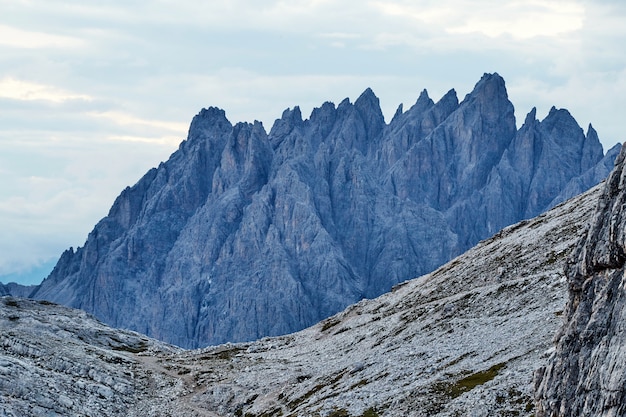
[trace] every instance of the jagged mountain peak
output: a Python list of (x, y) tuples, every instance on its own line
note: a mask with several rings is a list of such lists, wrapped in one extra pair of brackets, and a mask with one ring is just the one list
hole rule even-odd
[(364, 124), (364, 127), (366, 131), (369, 150), (373, 150), (372, 142), (379, 140), (383, 129), (385, 126), (384, 116), (380, 107), (379, 99), (370, 88), (367, 88), (356, 101), (354, 105), (355, 109), (358, 111)]
[(304, 123), (299, 106), (296, 106), (292, 109), (286, 109), (284, 110), (280, 119), (276, 119), (270, 131), (270, 136), (273, 138), (272, 143), (272, 147), (276, 149), (284, 137), (286, 137), (295, 128), (301, 127)]
[(395, 123), (394, 122), (394, 120), (397, 120), (402, 116), (403, 112), (403, 103), (400, 103), (397, 108), (392, 119), (391, 124)]
[(380, 106), (379, 98), (376, 96), (371, 88), (367, 88), (357, 99), (354, 104), (355, 108), (361, 112), (361, 113), (368, 114), (368, 117), (374, 117), (384, 121), (384, 120)]
[[(274, 122), (274, 124), (281, 122), (285, 123), (291, 126), (295, 126), (299, 125), (303, 123), (302, 117), (302, 113), (300, 110), (300, 106), (294, 106), (294, 109), (285, 109), (281, 117)], [(274, 127), (271, 128), (274, 129)]]
[(431, 98), (430, 98), (426, 89), (424, 89), (420, 94), (414, 105), (408, 110), (408, 112), (415, 113), (419, 114), (429, 109), (435, 104)]
[(537, 110), (534, 106), (529, 113), (526, 116), (524, 123), (525, 126), (529, 127), (533, 125), (537, 122), (536, 114)]
[(542, 123), (527, 132), (516, 132), (512, 103), (508, 99), (503, 79), (498, 74), (486, 74), (461, 104), (453, 88), (434, 104), (424, 90), (414, 106), (385, 124), (378, 99), (369, 88), (352, 105), (347, 98), (337, 106), (327, 101), (303, 121), (298, 107), (285, 110), (268, 134), (260, 123), (230, 123), (221, 109), (204, 109), (193, 119), (188, 138), (168, 161), (149, 171), (139, 182), (121, 193), (109, 215), (96, 225), (83, 247), (61, 258), (59, 265), (35, 292), (33, 296), (86, 309), (109, 323), (137, 330), (181, 346), (194, 347), (229, 341), (241, 341), (296, 331), (333, 314), (361, 298), (377, 296), (401, 281), (429, 272), (509, 224), (541, 213), (567, 188), (568, 192), (581, 192), (599, 181), (608, 171), (599, 143), (570, 152), (560, 139), (566, 132), (545, 130)]
[[(390, 123), (391, 130), (396, 126), (403, 124), (408, 120), (420, 119), (422, 114), (434, 106), (435, 104), (432, 99), (428, 96), (428, 92), (425, 88), (420, 94), (416, 102), (408, 109), (406, 113), (403, 112), (403, 104), (401, 103), (398, 107)], [(441, 100), (446, 100), (445, 96)]]
[[(193, 118), (196, 119), (220, 120), (226, 118), (225, 112), (223, 109), (213, 106), (209, 106), (211, 107), (201, 109), (201, 111)], [(193, 119), (192, 122), (193, 124)]]
[(499, 119), (507, 118), (512, 119), (515, 124), (514, 110), (513, 106), (509, 99), (504, 79), (497, 75), (488, 75), (486, 74), (476, 85), (471, 93), (468, 94), (459, 106), (479, 106), (481, 115), (490, 123), (499, 123)]
[(417, 98), (416, 104), (420, 102), (426, 102), (431, 101), (427, 89), (423, 89), (419, 95), (418, 100)]
[(337, 106), (337, 111), (340, 112), (344, 112), (353, 107), (353, 105), (348, 97), (345, 97)]
[(334, 114), (336, 108), (333, 102), (327, 101), (320, 106), (313, 109), (309, 118), (309, 121), (314, 122), (318, 122), (322, 119), (327, 119), (328, 114)]
[(547, 116), (543, 121), (546, 122), (550, 122), (551, 124), (556, 123), (576, 123), (577, 127), (579, 127), (575, 120), (571, 114), (567, 109), (559, 108), (558, 109), (554, 106), (552, 106)]
[(587, 131), (588, 133), (592, 131), (597, 135), (597, 133), (592, 124), (591, 122), (590, 124), (589, 122)]
[(443, 102), (454, 101), (458, 104), (458, 98), (456, 90), (453, 88), (454, 89), (450, 89), (439, 101), (439, 102)]
[(587, 140), (595, 141), (599, 141), (599, 139), (597, 131), (596, 131), (591, 123), (589, 123), (586, 135), (585, 135)]
[(505, 80), (497, 73), (490, 74), (486, 72), (479, 81), (475, 85), (472, 91), (466, 95), (464, 101), (476, 100), (479, 99), (482, 101), (508, 101), (508, 94), (506, 90)]
[(379, 100), (372, 89), (368, 86), (361, 94), (357, 99), (355, 102), (355, 105), (360, 102), (363, 103), (367, 103), (371, 105), (377, 106), (379, 104)]
[(225, 110), (215, 107), (210, 107), (208, 108), (204, 108), (192, 119), (189, 131), (189, 139), (191, 140), (198, 135), (197, 134), (210, 129), (225, 130), (232, 126), (226, 117)]
[(504, 83), (504, 78), (497, 72), (489, 73), (485, 72), (479, 81), (479, 83), (485, 83), (489, 82)]

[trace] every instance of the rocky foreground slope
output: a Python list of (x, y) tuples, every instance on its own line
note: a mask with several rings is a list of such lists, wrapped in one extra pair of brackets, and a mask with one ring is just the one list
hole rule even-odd
[(598, 186), (544, 214), (505, 229), (430, 274), (395, 287), (393, 291), (373, 300), (364, 300), (314, 326), (294, 334), (250, 342), (185, 351), (146, 338), (132, 332), (111, 330), (84, 313), (47, 303), (7, 297), (0, 299), (0, 413), (10, 416), (53, 414), (67, 415), (252, 416), (466, 416), (531, 416), (534, 412), (532, 373), (546, 363), (553, 350), (552, 338), (562, 321), (568, 291), (563, 269), (596, 206), (601, 190)]
[[(353, 103), (346, 99), (337, 106), (326, 102), (304, 121), (298, 108), (286, 110), (268, 134), (260, 123), (230, 123), (221, 109), (203, 109), (192, 121), (188, 138), (168, 160), (146, 174), (137, 184), (122, 191), (107, 216), (94, 227), (83, 247), (65, 251), (52, 273), (30, 296), (86, 310), (110, 325), (132, 329), (182, 347), (198, 347), (229, 341), (243, 341), (294, 332), (319, 321), (364, 298), (375, 298), (396, 284), (431, 271), (509, 224), (534, 216), (598, 183), (609, 173), (619, 146), (604, 153), (595, 131), (590, 125), (586, 135), (567, 110), (553, 108), (541, 122), (533, 109), (519, 130), (503, 79), (497, 74), (485, 74), (460, 103), (453, 89), (436, 103), (424, 91), (408, 111), (400, 107), (389, 124), (385, 123), (377, 98), (369, 88)], [(3, 289), (15, 296), (15, 288)]]
[(616, 168), (608, 178), (596, 212), (584, 239), (580, 242), (567, 266), (567, 274), (569, 281), (569, 299), (565, 313), (566, 322), (559, 332), (556, 350), (551, 357), (548, 365), (537, 373), (538, 416), (560, 417), (583, 416), (613, 417), (626, 415), (626, 277), (626, 152), (621, 152), (616, 163)]

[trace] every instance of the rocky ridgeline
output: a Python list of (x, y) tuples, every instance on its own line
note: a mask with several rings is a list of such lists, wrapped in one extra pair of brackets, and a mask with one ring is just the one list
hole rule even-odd
[(623, 150), (617, 160), (615, 169), (608, 178), (588, 231), (568, 263), (569, 299), (566, 310), (566, 320), (557, 337), (556, 349), (547, 366), (537, 372), (537, 382), (538, 416), (626, 416), (626, 316), (625, 272), (626, 250), (626, 154)]
[(532, 416), (535, 412), (533, 400), (533, 371), (546, 364), (553, 347), (552, 338), (561, 323), (567, 296), (567, 286), (563, 269), (594, 210), (601, 190), (597, 187), (536, 218), (508, 227), (430, 274), (402, 284), (381, 297), (360, 302), (310, 328), (290, 335), (188, 351), (178, 349), (133, 333), (110, 329), (83, 312), (41, 302), (4, 297), (0, 301), (0, 415), (205, 416), (368, 416)]
[(286, 110), (268, 134), (259, 122), (231, 124), (219, 108), (204, 109), (192, 120), (188, 138), (168, 160), (148, 172), (138, 183), (120, 193), (107, 216), (94, 227), (83, 247), (65, 251), (51, 274), (30, 296), (86, 310), (111, 325), (128, 328), (183, 347), (195, 347), (230, 341), (244, 341), (294, 332), (319, 321), (364, 298), (375, 298), (399, 283), (431, 271), (506, 226), (534, 216), (601, 181), (610, 170), (619, 146), (604, 154), (593, 127), (585, 134), (567, 111), (553, 108), (542, 122), (532, 109), (519, 131), (502, 77), (486, 73), (460, 104), (453, 89), (435, 104), (424, 90), (410, 110), (400, 107), (389, 124), (385, 123), (376, 96), (369, 88), (353, 103), (346, 99), (338, 105), (326, 102), (304, 121), (298, 107)]

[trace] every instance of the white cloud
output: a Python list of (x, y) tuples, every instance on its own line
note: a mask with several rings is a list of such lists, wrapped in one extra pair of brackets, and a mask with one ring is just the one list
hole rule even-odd
[(42, 32), (24, 30), (10, 26), (0, 24), (0, 45), (19, 48), (33, 49), (40, 48), (75, 48), (84, 46), (85, 42), (78, 38)]
[(448, 33), (456, 34), (479, 33), (492, 38), (509, 35), (516, 39), (529, 39), (537, 37), (555, 37), (582, 29), (585, 13), (585, 9), (582, 5), (575, 2), (559, 1), (529, 1), (525, 2), (501, 2), (487, 13), (470, 14), (465, 18), (465, 22), (461, 26), (447, 28)]
[(160, 130), (164, 130), (182, 134), (186, 132), (188, 125), (183, 123), (162, 121), (163, 120), (151, 120), (138, 117), (118, 111), (108, 110), (110, 111), (94, 112), (88, 112), (87, 114), (92, 117), (105, 119), (122, 126), (135, 126), (148, 127)]
[(172, 146), (176, 146), (184, 139), (180, 136), (164, 136), (154, 137), (130, 135), (112, 135), (107, 138), (112, 141), (131, 142), (136, 142), (152, 144)]
[(394, 16), (398, 16), (415, 20), (425, 24), (441, 25), (456, 15), (455, 8), (451, 7), (445, 5), (446, 1), (443, 1), (436, 6), (421, 5), (413, 3), (399, 2), (391, 2), (375, 1), (370, 3), (384, 14)]
[(70, 92), (53, 86), (40, 84), (16, 79), (11, 77), (6, 77), (0, 80), (0, 97), (16, 100), (25, 101), (47, 101), (55, 103), (62, 103), (71, 100), (81, 100), (90, 101), (94, 99), (88, 95)]
[(384, 14), (417, 21), (421, 24), (442, 30), (450, 34), (460, 35), (472, 33), (477, 33), (493, 38), (507, 35), (517, 39), (523, 40), (541, 36), (556, 36), (582, 29), (585, 13), (585, 9), (580, 2), (567, 0), (503, 1), (496, 2), (487, 0), (469, 2), (449, 1), (439, 1), (436, 6), (403, 2), (372, 2)]

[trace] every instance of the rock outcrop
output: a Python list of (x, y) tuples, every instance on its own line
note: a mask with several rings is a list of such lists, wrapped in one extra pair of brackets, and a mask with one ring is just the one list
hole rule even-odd
[(556, 350), (548, 365), (537, 372), (536, 391), (538, 416), (562, 417), (569, 416), (622, 416), (626, 414), (626, 279), (624, 274), (626, 258), (626, 152), (622, 151), (616, 161), (616, 166), (605, 183), (604, 190), (588, 230), (567, 265), (566, 271), (569, 284), (569, 299), (565, 313), (565, 321), (556, 338)]
[(231, 124), (221, 109), (203, 109), (192, 121), (188, 138), (172, 156), (119, 195), (107, 216), (94, 227), (83, 247), (65, 251), (52, 273), (30, 296), (86, 310), (111, 325), (135, 330), (186, 348), (231, 341), (242, 341), (293, 332), (315, 323), (364, 298), (372, 298), (390, 290), (393, 285), (431, 271), (506, 226), (544, 211), (563, 199), (589, 188), (605, 175), (619, 148), (612, 149), (604, 156), (596, 133), (591, 127), (586, 135), (567, 111), (553, 109), (543, 121), (537, 121), (533, 109), (520, 130), (516, 131), (514, 113), (501, 76), (486, 73), (460, 104), (453, 89), (435, 104), (425, 91), (407, 112), (400, 108), (391, 122), (386, 125), (375, 94), (368, 88), (353, 104), (346, 98), (337, 106), (326, 102), (304, 121), (298, 107), (286, 110), (268, 134), (259, 122)]
[(160, 399), (177, 392), (177, 381), (163, 373), (153, 372), (149, 358), (158, 353), (173, 353), (177, 349), (136, 333), (110, 328), (84, 312), (44, 302), (0, 296), (0, 415), (10, 417), (37, 416), (127, 416), (170, 415), (160, 413)]

